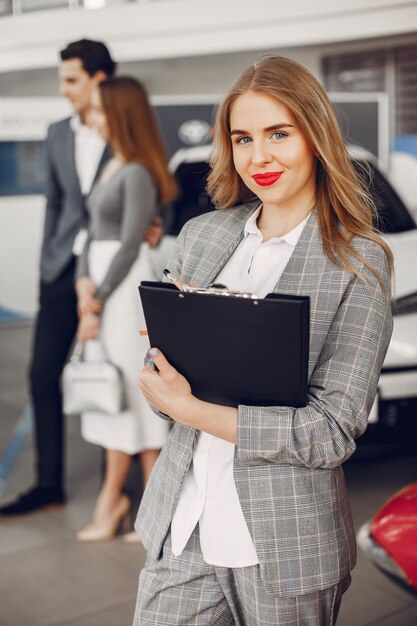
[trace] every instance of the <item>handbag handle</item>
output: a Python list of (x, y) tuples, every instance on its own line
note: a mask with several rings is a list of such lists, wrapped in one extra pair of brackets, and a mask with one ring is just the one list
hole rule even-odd
[[(76, 364), (83, 362), (85, 343), (80, 343), (82, 342), (77, 341), (71, 356), (70, 358), (70, 362)], [(112, 362), (108, 353), (102, 341), (98, 339), (96, 340), (99, 344), (105, 361), (110, 363)]]

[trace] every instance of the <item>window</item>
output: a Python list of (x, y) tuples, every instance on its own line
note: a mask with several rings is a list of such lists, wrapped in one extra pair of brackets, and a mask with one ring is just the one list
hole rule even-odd
[(45, 160), (44, 143), (41, 141), (7, 141), (5, 142), (0, 142), (0, 196), (17, 195), (30, 195), (43, 193), (44, 189), (45, 171)]

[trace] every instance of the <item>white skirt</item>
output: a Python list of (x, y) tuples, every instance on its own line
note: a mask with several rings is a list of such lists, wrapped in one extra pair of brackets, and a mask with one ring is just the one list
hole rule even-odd
[[(140, 336), (139, 331), (146, 328), (138, 291), (138, 284), (143, 280), (155, 280), (149, 258), (149, 247), (147, 243), (142, 243), (138, 258), (132, 266), (127, 276), (107, 300), (103, 312), (100, 333), (100, 338), (111, 360), (122, 370), (127, 402), (126, 410), (119, 414), (111, 416), (93, 412), (87, 412), (81, 415), (81, 427), (83, 439), (107, 449), (120, 451), (130, 454), (135, 454), (144, 450), (159, 449), (163, 446), (169, 430), (168, 423), (153, 413), (138, 387), (139, 376), (149, 344), (147, 336)], [(101, 283), (114, 256), (120, 247), (120, 241), (93, 241), (90, 245), (88, 260), (91, 280), (96, 284)], [(100, 347), (97, 342), (91, 341), (86, 344), (85, 359), (92, 360), (99, 358)]]

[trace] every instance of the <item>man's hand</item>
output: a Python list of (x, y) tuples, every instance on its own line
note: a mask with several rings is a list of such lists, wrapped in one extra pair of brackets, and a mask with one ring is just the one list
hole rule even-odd
[(79, 322), (77, 333), (77, 339), (80, 343), (84, 343), (90, 340), (93, 340), (97, 338), (101, 322), (100, 318), (95, 315), (90, 313), (85, 313), (87, 314), (83, 314)]
[(145, 237), (145, 241), (148, 243), (151, 248), (157, 247), (159, 244), (162, 237), (164, 233), (163, 224), (161, 217), (157, 216), (154, 220), (152, 224), (147, 229)]

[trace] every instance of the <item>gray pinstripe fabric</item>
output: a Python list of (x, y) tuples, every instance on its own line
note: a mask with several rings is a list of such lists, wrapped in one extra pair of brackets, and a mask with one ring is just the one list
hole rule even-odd
[[(284, 293), (308, 295), (311, 300), (309, 386), (309, 399), (306, 408), (240, 406), (238, 410), (238, 437), (234, 467), (234, 477), (242, 509), (259, 557), (262, 580), (270, 593), (283, 596), (296, 596), (327, 588), (341, 581), (354, 566), (356, 555), (354, 532), (341, 464), (355, 451), (354, 439), (363, 433), (375, 395), (379, 375), (392, 331), (391, 307), (371, 272), (362, 266), (367, 283), (336, 267), (324, 256), (316, 215), (313, 211), (275, 290)], [(206, 287), (213, 281), (242, 238), (244, 224), (257, 205), (252, 204), (210, 213), (191, 220), (181, 232), (169, 265), (170, 271), (184, 281)], [(151, 557), (158, 559), (174, 512), (184, 478), (191, 463), (197, 432), (175, 423), (151, 477), (140, 508), (136, 527)], [(378, 271), (388, 291), (390, 280), (388, 262), (382, 248), (367, 240), (356, 237), (355, 246)], [(261, 346), (258, 358), (269, 347)]]
[(233, 569), (208, 565), (204, 562), (199, 542), (197, 527), (179, 558), (172, 555), (170, 533), (164, 545), (162, 559), (156, 560), (150, 557), (140, 575), (138, 597), (133, 626), (313, 626), (333, 626), (336, 622), (342, 596), (350, 584), (350, 575), (332, 587), (293, 598), (273, 596), (266, 591), (261, 578), (259, 565)]

